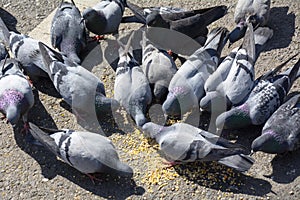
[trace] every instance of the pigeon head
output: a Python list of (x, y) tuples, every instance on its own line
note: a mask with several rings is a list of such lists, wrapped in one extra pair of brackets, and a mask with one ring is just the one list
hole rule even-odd
[(288, 151), (288, 143), (286, 142), (280, 142), (280, 140), (277, 135), (273, 130), (262, 131), (264, 133), (253, 141), (251, 147), (254, 152), (261, 151), (267, 153), (274, 154), (279, 153), (283, 153), (287, 151)]
[(198, 101), (195, 95), (192, 90), (185, 87), (179, 86), (181, 87), (175, 87), (170, 90), (167, 96), (167, 98), (163, 104), (162, 107), (164, 113), (169, 116), (178, 117), (186, 113), (192, 109), (198, 102), (197, 103), (194, 101)]
[(216, 121), (216, 125), (218, 129), (233, 129), (242, 128), (252, 124), (251, 119), (249, 115), (249, 109), (247, 105), (245, 103), (244, 105), (234, 108), (228, 111), (223, 113), (217, 117)]
[(147, 122), (149, 123), (145, 123), (142, 127), (142, 128), (144, 132), (145, 134), (146, 132), (146, 136), (149, 136), (151, 138), (155, 138), (157, 134), (159, 134), (163, 128), (163, 126), (161, 126), (152, 122)]
[(85, 22), (87, 29), (95, 34), (102, 34), (107, 24), (107, 20), (106, 20), (105, 16), (102, 11), (97, 11), (92, 8), (88, 8), (83, 11), (83, 18)]
[(17, 124), (19, 120), (21, 115), (20, 113), (20, 109), (18, 109), (18, 107), (14, 105), (10, 105), (6, 110), (6, 113), (7, 123), (10, 123), (13, 127)]
[(161, 84), (155, 84), (153, 92), (155, 99), (159, 102), (163, 103), (165, 100), (167, 96), (168, 92), (168, 88), (165, 86)]
[(211, 92), (208, 92), (205, 97), (201, 99), (200, 104), (200, 108), (205, 111), (211, 112), (212, 110), (214, 111), (218, 111), (223, 112), (229, 109), (230, 105), (230, 101), (226, 98), (222, 96), (219, 92), (215, 91)]
[(20, 110), (21, 110), (18, 105), (20, 105), (20, 102), (24, 99), (24, 95), (20, 92), (15, 90), (7, 90), (3, 92), (1, 97), (0, 98), (0, 110), (1, 110), (5, 111), (7, 122), (12, 124), (13, 125), (17, 124), (18, 121), (21, 115)]
[(159, 13), (160, 12), (154, 12), (150, 14), (146, 17), (146, 25), (148, 26), (155, 27), (168, 28), (168, 24), (162, 17)]

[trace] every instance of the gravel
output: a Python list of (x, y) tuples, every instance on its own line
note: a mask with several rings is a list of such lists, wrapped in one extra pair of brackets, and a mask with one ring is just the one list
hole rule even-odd
[[(119, 151), (122, 160), (132, 166), (135, 172), (133, 179), (125, 179), (103, 175), (99, 177), (103, 181), (99, 181), (94, 185), (89, 178), (62, 162), (42, 147), (33, 146), (26, 141), (26, 137), (20, 133), (22, 122), (14, 129), (2, 121), (0, 131), (0, 199), (132, 199), (277, 199), (299, 199), (300, 185), (300, 168), (299, 151), (282, 155), (270, 155), (258, 152), (254, 156), (256, 162), (248, 172), (243, 174), (215, 163), (195, 163), (168, 168), (162, 163), (163, 159), (159, 156), (157, 144), (152, 141), (148, 141), (138, 129), (133, 126), (131, 121), (122, 111), (117, 122), (119, 128), (108, 128), (107, 132), (112, 134), (111, 138)], [(291, 56), (299, 52), (300, 43), (299, 0), (289, 0), (283, 1), (277, 0), (272, 0), (271, 18), (269, 25), (274, 31), (274, 36), (269, 42), (265, 50), (260, 56), (256, 64), (256, 71), (258, 76), (281, 63)], [(28, 33), (46, 17), (59, 4), (59, 0), (48, 1), (42, 0), (24, 0), (20, 2), (10, 0), (1, 2), (0, 16), (10, 24), (9, 28), (24, 33)], [(61, 99), (35, 91), (35, 106), (30, 112), (29, 120), (44, 127), (82, 129), (76, 123), (74, 116), (64, 108), (64, 103)], [(234, 27), (233, 17), (234, 7), (236, 0), (204, 0), (200, 1), (192, 0), (184, 0), (179, 2), (163, 0), (141, 1), (131, 0), (140, 5), (149, 6), (167, 5), (189, 9), (193, 9), (223, 4), (231, 7), (226, 16), (209, 27), (225, 26), (230, 30)], [(253, 139), (258, 136), (262, 127), (250, 127), (245, 129), (228, 132), (227, 136), (249, 147)], [(104, 61), (92, 71), (104, 81), (108, 96), (113, 96), (113, 70)], [(120, 32), (127, 32), (139, 26), (132, 24), (123, 24), (120, 28)], [(292, 91), (299, 91), (299, 80), (293, 86)], [(101, 42), (102, 50), (107, 45), (108, 40)], [(225, 56), (231, 50), (226, 47), (223, 52)], [(295, 63), (295, 58), (289, 66)], [(236, 43), (232, 48), (240, 44)], [(49, 89), (48, 85), (43, 89)]]

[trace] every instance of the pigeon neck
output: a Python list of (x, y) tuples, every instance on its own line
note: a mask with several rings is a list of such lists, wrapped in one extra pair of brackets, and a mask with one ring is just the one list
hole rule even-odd
[(16, 90), (8, 89), (10, 90), (5, 90), (0, 97), (0, 110), (4, 110), (10, 106), (12, 105), (14, 106), (18, 104), (24, 99), (24, 95), (20, 92)]

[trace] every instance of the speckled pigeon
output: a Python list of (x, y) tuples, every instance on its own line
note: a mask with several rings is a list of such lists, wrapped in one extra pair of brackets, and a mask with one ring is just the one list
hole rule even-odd
[(8, 123), (14, 126), (16, 125), (20, 118), (22, 118), (24, 123), (24, 129), (26, 129), (28, 125), (28, 121), (27, 117), (28, 115), (28, 111), (33, 107), (34, 103), (34, 98), (31, 85), (26, 77), (20, 69), (20, 64), (14, 59), (8, 59), (10, 58), (0, 61), (1, 72), (0, 70), (0, 112), (4, 114), (4, 118), (6, 118)]
[(223, 113), (218, 117), (216, 121), (216, 125), (218, 128), (231, 129), (242, 128), (251, 125), (261, 125), (265, 123), (268, 119), (276, 110), (283, 102), (291, 87), (293, 83), (297, 77), (300, 65), (300, 58), (299, 60), (292, 69), (287, 72), (282, 73), (278, 75), (274, 76), (265, 77), (261, 79), (251, 92), (247, 100), (242, 104), (228, 111)]
[(176, 65), (172, 58), (165, 50), (159, 49), (146, 38), (146, 32), (143, 32), (142, 46), (143, 52), (142, 66), (141, 66), (144, 73), (148, 79), (151, 88), (153, 92), (153, 101), (162, 104), (165, 100), (167, 96), (168, 92), (168, 87), (171, 80), (174, 75), (177, 71)]
[(32, 123), (30, 123), (30, 132), (34, 138), (38, 141), (54, 154), (65, 162), (79, 171), (87, 175), (93, 179), (93, 174), (100, 173), (105, 173), (126, 176), (132, 177), (134, 171), (126, 164), (121, 162), (119, 158), (118, 154), (111, 140), (108, 139), (108, 138), (98, 134), (90, 132), (76, 131), (67, 129), (59, 130), (53, 130), (44, 128), (40, 128)]
[(270, 7), (271, 1), (269, 0), (238, 0), (235, 10), (234, 16), (234, 20), (237, 25), (235, 29), (229, 34), (229, 40), (230, 44), (234, 43), (235, 42), (241, 38), (244, 37), (247, 27), (247, 22), (252, 23), (252, 24), (255, 29), (260, 26), (265, 26), (267, 23), (269, 18), (270, 12)]
[(133, 57), (130, 49), (131, 41), (133, 34), (129, 37), (126, 47), (120, 43), (120, 47), (119, 51), (120, 57), (116, 71), (116, 75), (114, 89), (114, 98), (120, 102), (120, 103), (126, 110), (134, 120), (136, 124), (140, 127), (148, 121), (146, 117), (147, 107), (151, 104), (152, 100), (152, 95), (150, 86), (146, 76), (141, 68)]
[(247, 151), (242, 145), (238, 144), (232, 143), (209, 132), (200, 129), (188, 124), (182, 123), (176, 123), (168, 127), (164, 127), (150, 122), (145, 124), (142, 128), (150, 137), (155, 139), (159, 145), (161, 150), (166, 157), (166, 159), (172, 162), (193, 162), (198, 160), (203, 161), (216, 161), (220, 163), (233, 168), (239, 171), (247, 171), (252, 165), (254, 161), (250, 156), (244, 155)]
[(207, 41), (205, 45), (194, 52), (188, 59), (180, 68), (177, 72), (172, 78), (168, 88), (169, 92), (166, 100), (163, 104), (163, 110), (166, 115), (170, 116), (179, 117), (193, 109), (199, 108), (199, 102), (204, 95), (204, 84), (208, 77), (216, 70), (218, 65), (221, 52), (224, 46), (223, 44), (223, 40), (226, 36), (228, 32), (226, 28), (216, 28), (211, 31), (208, 37)]
[(300, 147), (300, 95), (298, 94), (289, 100), (277, 109), (275, 113), (270, 117), (264, 126), (262, 131), (262, 135), (255, 139), (252, 144), (252, 148), (253, 152), (260, 151), (267, 153), (278, 154), (296, 150)]
[(66, 2), (62, 1), (56, 12), (52, 21), (51, 28), (51, 41), (53, 48), (57, 48), (69, 58), (78, 64), (82, 63), (79, 57), (80, 52), (86, 45), (87, 39), (84, 21), (79, 10), (76, 6), (73, 0), (72, 3)]
[(98, 35), (109, 34), (114, 34), (118, 33), (118, 29), (121, 22), (124, 10), (125, 10), (126, 0), (102, 0), (102, 1), (91, 8), (88, 8), (83, 11), (83, 18), (84, 18), (87, 29), (93, 33)]
[(104, 86), (100, 79), (90, 72), (84, 68), (80, 66), (69, 66), (65, 60), (69, 58), (64, 57), (59, 53), (53, 50), (44, 44), (40, 42), (39, 46), (45, 65), (48, 67), (49, 75), (55, 87), (60, 94), (66, 102), (66, 103), (70, 105), (72, 109), (72, 111), (75, 115), (79, 124), (88, 130), (99, 130), (99, 125), (98, 120), (105, 116), (111, 116), (113, 111), (117, 109), (119, 105), (117, 101), (106, 97), (105, 92)]
[(220, 66), (212, 76), (208, 78), (208, 82), (205, 83), (206, 95), (200, 102), (200, 107), (204, 110), (210, 111), (213, 102), (219, 99), (223, 99), (225, 105), (225, 109), (223, 111), (230, 109), (231, 106), (238, 105), (242, 103), (246, 100), (254, 86), (255, 78), (255, 72), (254, 65), (259, 53), (264, 45), (273, 34), (272, 30), (266, 27), (261, 27), (253, 33), (252, 25), (249, 24), (247, 32), (245, 36), (243, 44), (238, 49), (234, 49), (226, 59), (220, 65)]
[(144, 9), (136, 9), (137, 5), (131, 7), (132, 3), (127, 3), (128, 6), (133, 12), (140, 21), (145, 21), (148, 26), (165, 28), (186, 34), (190, 37), (195, 39), (199, 38), (199, 41), (203, 41), (202, 37), (206, 38), (208, 31), (207, 26), (213, 22), (223, 17), (227, 12), (227, 6), (217, 6), (203, 9), (187, 11), (183, 12), (171, 13), (166, 13), (160, 14), (160, 11), (153, 12), (147, 16), (140, 12)]

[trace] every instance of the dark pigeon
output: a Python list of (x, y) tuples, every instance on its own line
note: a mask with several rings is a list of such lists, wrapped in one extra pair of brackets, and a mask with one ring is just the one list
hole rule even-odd
[(78, 64), (82, 63), (81, 62), (79, 55), (82, 50), (86, 45), (87, 41), (85, 40), (87, 39), (84, 21), (79, 10), (76, 6), (74, 2), (71, 3), (62, 1), (56, 12), (52, 21), (51, 28), (51, 42), (53, 47), (58, 49), (68, 57)]
[(298, 149), (300, 146), (300, 95), (298, 94), (289, 100), (277, 109), (275, 113), (270, 117), (264, 126), (262, 131), (262, 135), (255, 139), (252, 144), (252, 149), (254, 152), (261, 151), (267, 153), (275, 154), (279, 154)]

